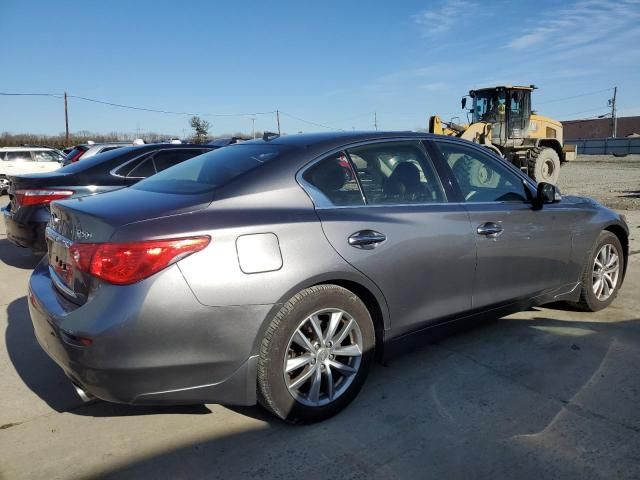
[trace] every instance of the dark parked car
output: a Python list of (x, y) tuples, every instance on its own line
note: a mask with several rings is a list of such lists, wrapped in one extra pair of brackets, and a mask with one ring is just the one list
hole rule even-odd
[(248, 405), (259, 402), (276, 415), (294, 423), (324, 419), (346, 406), (362, 387), (375, 355), (393, 350), (411, 333), (426, 332), (455, 320), (494, 317), (553, 301), (569, 301), (586, 310), (601, 310), (613, 301), (623, 280), (628, 252), (628, 228), (623, 217), (590, 199), (561, 195), (554, 185), (534, 182), (485, 148), (464, 140), (420, 134), (375, 132), (298, 135), (239, 143), (194, 158), (125, 189), (99, 196), (54, 202), (47, 234), (48, 254), (33, 272), (29, 285), (29, 308), (38, 342), (63, 369), (83, 396), (134, 404), (169, 404), (211, 402)]
[(50, 216), (49, 205), (51, 201), (64, 198), (74, 198), (97, 194), (129, 186), (147, 177), (190, 158), (212, 150), (214, 146), (200, 145), (182, 145), (157, 144), (132, 147), (122, 147), (100, 154), (49, 173), (17, 175), (11, 177), (8, 189), (10, 202), (2, 211), (6, 225), (7, 238), (16, 245), (30, 248), (35, 252), (46, 252), (45, 228)]

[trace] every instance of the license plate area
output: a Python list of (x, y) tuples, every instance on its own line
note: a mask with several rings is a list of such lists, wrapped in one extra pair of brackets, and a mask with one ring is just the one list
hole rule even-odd
[(57, 278), (54, 278), (56, 284), (62, 283), (64, 293), (68, 294), (74, 290), (72, 288), (74, 280), (74, 270), (73, 261), (70, 255), (69, 247), (73, 243), (48, 227), (46, 231), (46, 236), (48, 251), (49, 266)]

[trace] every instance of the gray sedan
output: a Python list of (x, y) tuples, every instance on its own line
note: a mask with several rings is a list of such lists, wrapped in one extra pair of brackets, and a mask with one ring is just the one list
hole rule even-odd
[(29, 284), (30, 312), (39, 344), (66, 373), (83, 397), (136, 404), (220, 403), (250, 405), (258, 402), (279, 417), (292, 422), (312, 422), (332, 416), (354, 400), (374, 360), (456, 320), (475, 321), (562, 300), (582, 309), (596, 311), (612, 303), (623, 281), (628, 253), (628, 228), (623, 217), (587, 198), (563, 196), (553, 184), (537, 184), (485, 148), (462, 140), (422, 134), (373, 132), (316, 134), (270, 137), (234, 145), (193, 158), (126, 189), (93, 197), (53, 202), (47, 234), (48, 254), (34, 271)]

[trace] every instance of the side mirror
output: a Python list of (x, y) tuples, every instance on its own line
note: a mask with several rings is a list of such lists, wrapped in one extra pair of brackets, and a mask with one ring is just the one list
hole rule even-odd
[(467, 101), (467, 98), (466, 97), (462, 97), (461, 102), (461, 106), (463, 110), (465, 109)]
[(537, 196), (536, 200), (539, 208), (544, 204), (556, 203), (560, 201), (562, 197), (560, 191), (558, 187), (552, 184), (544, 182), (539, 182), (537, 190)]

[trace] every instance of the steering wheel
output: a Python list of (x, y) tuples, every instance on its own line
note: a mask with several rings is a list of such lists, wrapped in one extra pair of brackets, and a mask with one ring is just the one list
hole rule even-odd
[(467, 193), (467, 195), (465, 197), (465, 201), (468, 201), (475, 196), (478, 192), (474, 190)]

